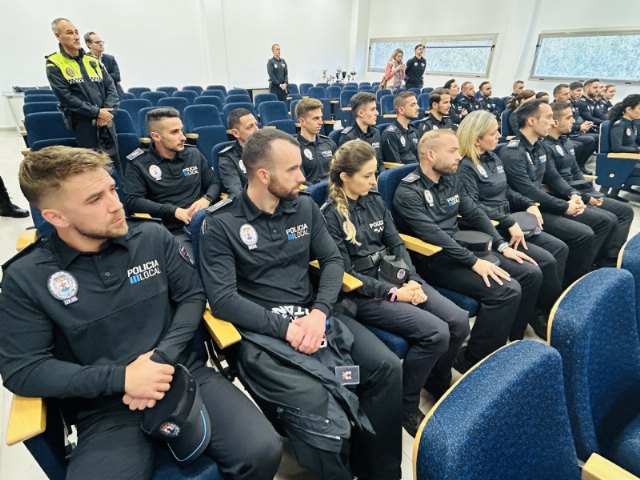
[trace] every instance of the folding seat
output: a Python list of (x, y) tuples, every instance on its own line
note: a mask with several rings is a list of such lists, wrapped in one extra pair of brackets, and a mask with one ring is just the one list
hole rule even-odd
[(516, 133), (512, 131), (510, 124), (509, 119), (513, 111), (512, 109), (507, 109), (502, 112), (500, 124), (501, 124), (501, 135), (500, 142), (507, 142), (507, 137), (511, 137)]
[(157, 106), (158, 105), (158, 101), (162, 98), (166, 98), (168, 96), (165, 92), (155, 91), (151, 91), (149, 92), (145, 92), (141, 93), (140, 98), (143, 99), (149, 100), (153, 106)]
[(279, 130), (283, 131), (291, 135), (296, 135), (297, 132), (296, 125), (292, 120), (288, 119), (280, 119), (278, 120), (272, 120), (269, 124), (270, 127), (274, 127)]
[(114, 119), (115, 127), (117, 133), (128, 133), (138, 136), (138, 130), (133, 121), (128, 111), (123, 109), (119, 109), (115, 112)]
[(226, 97), (227, 91), (227, 90), (225, 86), (221, 85), (208, 85), (206, 88), (206, 90), (210, 90), (208, 91), (215, 90), (222, 91), (225, 95)]
[(196, 127), (208, 126), (223, 125), (222, 119), (219, 111), (217, 107), (213, 105), (192, 105), (185, 108), (183, 118), (184, 128), (187, 138), (191, 139), (198, 138), (191, 135)]
[(373, 88), (372, 84), (369, 82), (367, 82), (363, 81), (358, 84), (358, 88), (364, 87), (368, 87)]
[(421, 94), (421, 90), (418, 88), (410, 88), (407, 90), (415, 94), (416, 98), (417, 97)]
[(429, 99), (430, 95), (429, 93), (422, 93), (417, 97), (418, 99), (418, 104), (420, 108), (427, 110), (427, 111), (431, 109), (430, 103)]
[(593, 452), (599, 454), (635, 475), (640, 477), (640, 338), (638, 331), (634, 278), (631, 272), (623, 269), (601, 268), (582, 277), (564, 292), (552, 310), (548, 326), (548, 343), (558, 350), (562, 359), (565, 384), (565, 392), (573, 434), (579, 460), (586, 461)]
[(329, 87), (329, 83), (325, 82), (319, 82), (314, 85), (317, 87), (321, 87), (325, 89)]
[(191, 85), (187, 85), (189, 86), (185, 86), (181, 89), (184, 91), (186, 91), (188, 90), (196, 92), (197, 95), (199, 95), (203, 92), (203, 88), (201, 86)]
[(158, 107), (170, 107), (174, 108), (179, 111), (181, 118), (185, 108), (190, 105), (189, 100), (185, 99), (187, 98), (169, 96), (171, 97), (161, 98), (158, 102)]
[(340, 107), (343, 108), (347, 108), (351, 109), (350, 102), (350, 100), (354, 95), (358, 93), (357, 91), (353, 90), (345, 90), (343, 89), (340, 94)]
[(633, 274), (635, 286), (636, 308), (638, 320), (638, 327), (640, 330), (640, 234), (636, 234), (625, 243), (619, 253), (617, 264), (617, 268), (625, 269)]
[(204, 90), (200, 95), (200, 97), (207, 97), (214, 96), (220, 99), (223, 104), (224, 104), (226, 100), (226, 93), (221, 90)]
[(289, 109), (290, 115), (291, 120), (298, 126), (298, 118), (296, 112), (297, 104), (298, 104), (300, 100), (295, 100), (290, 103)]
[(422, 94), (429, 94), (435, 89), (432, 87), (423, 87), (421, 91)]
[(197, 93), (191, 90), (179, 90), (181, 91), (174, 92), (171, 96), (176, 97), (184, 98), (188, 100), (190, 105), (193, 105), (195, 99), (198, 95)]
[(27, 133), (29, 144), (33, 145), (36, 141), (65, 138), (75, 138), (74, 133), (68, 129), (65, 123), (61, 112), (57, 111), (53, 112), (42, 112), (32, 113), (25, 116), (25, 126)]
[(599, 137), (599, 149), (596, 155), (596, 181), (601, 187), (601, 191), (605, 192), (608, 196), (616, 197), (623, 186), (640, 185), (640, 179), (637, 168), (640, 164), (640, 154), (634, 153), (614, 153), (610, 151), (610, 132), (611, 122), (607, 120), (600, 124)]
[(339, 86), (335, 85), (330, 85), (326, 90), (327, 97), (331, 100), (336, 100), (339, 102), (340, 97), (341, 89)]
[(174, 92), (178, 91), (178, 88), (173, 86), (160, 86), (162, 87), (157, 87), (156, 90), (157, 91), (163, 92), (167, 94), (167, 96), (171, 96)]
[(299, 86), (299, 90), (300, 94), (304, 96), (308, 96), (308, 90), (314, 86), (312, 83), (301, 83)]
[(381, 97), (385, 95), (392, 95), (392, 91), (389, 89), (380, 89), (376, 91), (376, 101), (379, 102), (380, 102)]
[(235, 94), (229, 93), (226, 98), (225, 104), (226, 103), (230, 103), (247, 102), (251, 102), (251, 97), (247, 94)]
[(270, 122), (277, 120), (290, 120), (289, 114), (286, 107), (286, 103), (281, 101), (268, 101), (260, 104), (258, 111), (260, 118), (261, 123), (264, 125), (270, 125)]
[(54, 101), (44, 102), (25, 103), (23, 106), (23, 113), (25, 116), (32, 113), (45, 112), (52, 112), (59, 111), (57, 99), (54, 99)]
[(147, 87), (132, 87), (127, 89), (128, 93), (134, 94), (136, 98), (140, 98), (140, 96), (143, 92), (147, 92), (151, 91), (151, 89)]
[(146, 143), (150, 143), (150, 137), (149, 133), (147, 129), (146, 120), (146, 116), (148, 112), (159, 107), (147, 107), (143, 108), (138, 111), (138, 118), (139, 138), (147, 140), (140, 140)]
[(307, 91), (307, 95), (311, 98), (321, 99), (328, 98), (324, 87), (310, 87)]
[(55, 95), (51, 89), (49, 88), (28, 88), (23, 91), (24, 96), (27, 97), (33, 95)]
[(214, 105), (221, 112), (225, 103), (217, 96), (200, 96), (195, 99), (194, 105)]
[(214, 146), (228, 141), (228, 136), (226, 132), (226, 128), (222, 125), (215, 125), (211, 126), (202, 126), (194, 128), (192, 133), (197, 135), (196, 145), (198, 149), (211, 165), (211, 153)]
[(299, 95), (300, 93), (299, 89), (297, 84), (291, 83), (289, 83), (288, 86), (288, 93), (290, 94), (294, 94)]
[(274, 94), (269, 94), (271, 93), (267, 94), (259, 94), (254, 97), (254, 103), (256, 108), (259, 112), (259, 107), (262, 102), (271, 101), (277, 101), (277, 96)]
[(128, 92), (124, 92), (123, 100), (124, 99), (136, 99), (136, 96), (133, 94)]
[(227, 95), (241, 95), (250, 96), (250, 95), (247, 89), (241, 88), (233, 88), (229, 90), (228, 89)]
[[(207, 157), (210, 166), (214, 171), (218, 171), (219, 161), (219, 154), (221, 151), (229, 146), (233, 145), (236, 141), (226, 141), (215, 145), (212, 147), (210, 155)], [(194, 247), (195, 249), (195, 244)]]
[[(118, 143), (118, 151), (120, 162), (122, 166), (123, 172), (126, 175), (129, 160), (127, 158), (128, 155), (141, 146), (140, 140), (135, 133), (121, 133), (119, 132), (116, 134)], [(122, 112), (127, 115), (129, 115), (125, 112)]]
[(252, 102), (239, 102), (237, 103), (226, 103), (223, 109), (222, 118), (224, 126), (228, 128), (227, 122), (229, 113), (234, 110), (238, 108), (242, 108), (247, 110), (251, 112), (257, 119), (258, 117), (255, 107)]
[(139, 126), (138, 114), (141, 109), (151, 107), (153, 106), (149, 100), (141, 99), (134, 99), (130, 100), (121, 100), (119, 106), (118, 110), (126, 110), (129, 114), (136, 127), (137, 132), (139, 137), (143, 136)]
[(391, 115), (395, 114), (395, 110), (393, 105), (394, 99), (394, 95), (383, 95), (380, 99), (381, 112), (380, 110), (381, 115)]

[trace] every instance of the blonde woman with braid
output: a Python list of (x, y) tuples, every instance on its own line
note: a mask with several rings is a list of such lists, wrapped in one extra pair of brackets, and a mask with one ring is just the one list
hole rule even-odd
[(411, 346), (403, 362), (403, 426), (413, 437), (424, 415), (419, 409), (420, 390), (424, 387), (437, 399), (450, 387), (452, 364), (458, 350), (469, 331), (468, 314), (428, 285), (416, 272), (382, 197), (372, 189), (376, 184), (375, 174), (377, 165), (375, 152), (369, 144), (361, 140), (353, 140), (342, 145), (336, 152), (330, 166), (328, 201), (322, 208), (330, 233), (338, 245), (346, 271), (362, 281), (363, 285), (350, 297), (358, 306), (357, 321), (380, 328), (405, 338)]

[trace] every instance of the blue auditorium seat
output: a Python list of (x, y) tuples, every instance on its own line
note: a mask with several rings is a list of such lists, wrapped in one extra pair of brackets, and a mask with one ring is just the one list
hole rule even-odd
[(381, 109), (380, 113), (382, 115), (395, 114), (395, 109), (393, 105), (394, 101), (394, 95), (385, 95), (380, 98), (380, 105)]
[(153, 106), (157, 106), (158, 105), (158, 101), (162, 98), (166, 98), (168, 96), (167, 93), (159, 91), (151, 91), (149, 92), (143, 92), (140, 94), (140, 98), (143, 99), (149, 100)]
[(68, 129), (64, 121), (62, 112), (57, 111), (43, 112), (32, 113), (25, 116), (25, 124), (29, 145), (32, 145), (36, 142), (43, 140), (66, 138), (75, 138), (74, 133)]
[(249, 92), (247, 89), (241, 88), (233, 88), (227, 91), (227, 95), (241, 95), (250, 96)]
[(640, 174), (638, 168), (640, 164), (640, 154), (622, 153), (617, 153), (611, 152), (610, 145), (610, 130), (611, 122), (607, 120), (601, 123), (599, 133), (599, 150), (596, 154), (596, 174), (597, 178), (596, 182), (601, 186), (602, 191), (608, 191), (608, 195), (615, 197), (623, 186), (640, 185)]
[(167, 96), (170, 96), (174, 93), (172, 92), (178, 91), (178, 88), (173, 86), (162, 86), (156, 88), (156, 91), (163, 92), (167, 94)]
[(278, 119), (270, 121), (268, 125), (277, 129), (285, 132), (291, 135), (296, 135), (297, 131), (295, 123), (290, 119)]
[(177, 97), (169, 96), (171, 97), (161, 98), (158, 102), (158, 108), (165, 107), (170, 107), (175, 109), (179, 111), (181, 118), (185, 108), (190, 105), (189, 101), (185, 98)]
[(261, 103), (269, 101), (276, 101), (278, 100), (276, 95), (274, 94), (269, 93), (267, 94), (261, 94), (255, 95), (254, 99), (254, 103), (256, 108), (259, 112), (259, 107)]
[(225, 141), (215, 145), (212, 147), (210, 155), (207, 158), (209, 164), (215, 172), (218, 168), (219, 164), (219, 153), (224, 149), (234, 144), (235, 140), (233, 141)]
[(307, 92), (307, 94), (310, 98), (321, 99), (328, 98), (326, 92), (325, 88), (320, 86), (313, 86), (315, 87), (310, 87)]
[(139, 126), (138, 118), (139, 118), (138, 112), (143, 108), (153, 107), (150, 101), (142, 99), (124, 99), (126, 100), (121, 100), (118, 109), (121, 110), (126, 110), (129, 114), (137, 129), (138, 135), (142, 136)]
[(228, 136), (226, 132), (226, 128), (222, 125), (216, 125), (214, 126), (203, 126), (194, 128), (193, 133), (198, 135), (196, 145), (198, 149), (208, 161), (211, 164), (211, 153), (214, 146), (228, 140)]
[(331, 100), (338, 100), (339, 102), (341, 90), (339, 86), (334, 85), (330, 85), (332, 86), (327, 87), (326, 91), (327, 97)]
[(229, 93), (226, 98), (225, 103), (232, 103), (247, 102), (252, 103), (251, 100), (250, 96), (247, 94), (237, 94)]
[(52, 97), (52, 101), (43, 102), (25, 103), (23, 106), (23, 113), (25, 116), (32, 113), (49, 112), (54, 112), (59, 111), (57, 98)]
[(208, 85), (205, 89), (210, 91), (213, 90), (217, 90), (223, 92), (226, 97), (227, 91), (227, 90), (225, 86), (221, 85)]
[(187, 85), (189, 86), (185, 86), (181, 89), (184, 91), (188, 91), (188, 90), (196, 92), (197, 95), (199, 95), (203, 92), (203, 88), (201, 86), (193, 85)]
[(506, 142), (508, 137), (515, 135), (515, 132), (512, 131), (509, 119), (512, 113), (512, 109), (507, 109), (502, 112), (501, 117), (501, 135), (500, 142)]
[(627, 270), (632, 273), (635, 283), (636, 311), (638, 319), (638, 325), (640, 330), (640, 234), (636, 234), (625, 243), (618, 256), (618, 267)]
[(225, 103), (226, 95), (225, 91), (219, 90), (204, 90), (200, 95), (198, 98), (203, 97), (209, 97), (214, 96), (219, 98), (223, 104)]
[(24, 104), (36, 103), (41, 102), (58, 102), (57, 97), (52, 93), (47, 93), (43, 94), (41, 93), (28, 96), (24, 96)]
[(221, 112), (224, 106), (224, 102), (217, 96), (209, 96), (201, 95), (194, 100), (194, 105), (212, 105), (216, 107)]
[(117, 133), (129, 133), (133, 134), (137, 136), (138, 130), (135, 125), (128, 111), (123, 109), (119, 109), (115, 112), (114, 119), (115, 127)]
[(132, 87), (127, 90), (131, 94), (135, 95), (136, 98), (140, 98), (140, 96), (143, 92), (147, 92), (151, 91), (151, 89), (147, 87)]
[(205, 126), (223, 125), (222, 117), (217, 107), (213, 105), (191, 105), (185, 108), (183, 117), (184, 129), (185, 133), (192, 133), (195, 128)]
[(300, 83), (299, 88), (299, 93), (304, 96), (307, 96), (308, 94), (309, 89), (313, 87), (314, 85), (311, 83)]
[(191, 90), (182, 90), (174, 92), (173, 92), (172, 96), (175, 97), (179, 97), (187, 99), (191, 105), (194, 103), (195, 99), (198, 95), (195, 91)]

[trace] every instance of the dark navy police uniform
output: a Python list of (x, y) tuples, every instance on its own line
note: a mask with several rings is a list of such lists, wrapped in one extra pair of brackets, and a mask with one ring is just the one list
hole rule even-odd
[(441, 120), (437, 120), (436, 118), (431, 115), (427, 115), (426, 117), (417, 124), (418, 133), (418, 137), (421, 138), (427, 131), (441, 129), (447, 129), (455, 131), (457, 130), (457, 125), (455, 125), (451, 117), (447, 115), (442, 116)]
[(274, 56), (267, 62), (267, 71), (269, 79), (269, 88), (270, 92), (276, 95), (280, 101), (286, 101), (288, 93), (280, 88), (280, 84), (289, 84), (288, 75), (288, 66), (283, 58), (277, 58)]
[(219, 152), (219, 160), (218, 169), (221, 186), (222, 191), (229, 194), (230, 196), (234, 196), (241, 192), (247, 182), (246, 169), (242, 160), (242, 147), (237, 140), (233, 145), (228, 146)]
[(320, 181), (328, 178), (330, 162), (333, 155), (337, 148), (335, 142), (328, 137), (317, 133), (315, 141), (309, 141), (298, 133), (295, 138), (299, 141), (302, 160), (302, 171), (306, 179), (305, 183), (308, 185), (314, 184)]
[(356, 122), (351, 126), (344, 128), (341, 133), (338, 144), (340, 146), (349, 140), (360, 139), (367, 142), (374, 148), (378, 165), (377, 170), (377, 174), (379, 174), (385, 170), (383, 156), (380, 131), (375, 126), (369, 126), (366, 132), (363, 131)]
[(19, 395), (62, 399), (69, 421), (78, 427), (78, 447), (72, 452), (66, 479), (151, 478), (157, 443), (143, 433), (140, 427), (142, 411), (130, 411), (123, 401), (126, 366), (140, 355), (154, 349), (152, 361), (185, 365), (195, 377), (212, 420), (212, 441), (206, 452), (216, 460), (224, 473), (235, 478), (272, 478), (278, 468), (281, 452), (280, 439), (263, 416), (238, 389), (213, 369), (207, 368), (201, 356), (191, 350), (190, 343), (201, 321), (205, 298), (199, 277), (189, 258), (165, 228), (153, 221), (130, 220), (130, 231), (124, 236), (108, 240), (103, 249), (95, 253), (82, 253), (65, 244), (56, 233), (21, 252), (5, 265), (0, 307), (0, 369), (5, 387)]
[[(360, 322), (386, 330), (407, 339), (410, 345), (409, 351), (403, 361), (403, 411), (408, 412), (418, 408), (421, 390), (429, 378), (428, 390), (437, 398), (451, 385), (451, 367), (459, 348), (469, 332), (468, 312), (458, 307), (425, 282), (415, 271), (408, 253), (384, 202), (378, 193), (372, 191), (368, 195), (359, 197), (356, 201), (349, 199), (348, 204), (350, 218), (356, 228), (358, 245), (347, 241), (342, 227), (344, 220), (331, 198), (322, 208), (329, 231), (338, 246), (347, 272), (362, 281), (363, 285), (353, 294), (348, 295), (356, 302), (358, 309), (357, 318)], [(403, 259), (408, 268), (403, 283), (413, 280), (421, 284), (428, 299), (425, 303), (415, 306), (410, 303), (397, 301), (393, 303), (389, 301), (389, 291), (394, 285), (378, 277), (379, 258), (385, 254), (394, 255)]]
[(640, 153), (640, 148), (637, 127), (634, 121), (622, 117), (611, 125), (609, 133), (610, 141), (610, 150), (614, 153)]
[(542, 274), (539, 268), (528, 262), (519, 264), (496, 252), (501, 267), (513, 277), (502, 285), (493, 282), (491, 287), (487, 288), (482, 277), (469, 270), (479, 260), (473, 253), (456, 242), (451, 236), (459, 230), (457, 216), (461, 214), (465, 222), (471, 225), (473, 229), (489, 234), (493, 239), (493, 249), (503, 249), (508, 245), (496, 230), (487, 216), (464, 192), (456, 175), (443, 175), (436, 184), (418, 168), (402, 180), (394, 196), (395, 216), (399, 231), (407, 233), (429, 243), (443, 247), (443, 251), (430, 257), (412, 256), (418, 271), (428, 282), (476, 298), (481, 304), (467, 347), (458, 363), (465, 370), (505, 344), (511, 334), (515, 319), (530, 324), (535, 317), (535, 307), (542, 280)]
[(424, 73), (426, 69), (426, 61), (425, 57), (419, 58), (415, 56), (406, 62), (405, 79), (405, 85), (407, 89), (412, 88), (423, 88), (423, 79)]
[[(458, 176), (466, 193), (477, 206), (485, 212), (490, 219), (498, 222), (497, 229), (505, 240), (509, 240), (511, 236), (508, 229), (516, 223), (509, 213), (525, 211), (530, 207), (536, 205), (534, 201), (514, 191), (508, 186), (507, 179), (502, 162), (494, 152), (485, 152), (480, 157), (477, 165), (468, 157), (463, 158), (458, 169)], [(523, 247), (518, 248), (536, 261), (543, 273), (543, 280), (538, 305), (544, 312), (549, 312), (562, 291), (562, 283), (569, 250), (565, 243), (542, 230), (538, 235), (534, 235), (526, 239), (528, 250), (525, 251)], [(518, 333), (524, 334), (527, 325), (519, 324), (522, 328)]]
[(385, 161), (406, 164), (417, 162), (417, 146), (420, 136), (417, 127), (410, 123), (408, 128), (404, 128), (396, 119), (394, 122), (386, 128), (382, 135), (382, 140), (383, 156)]
[[(272, 311), (286, 305), (298, 308), (317, 309), (330, 316), (341, 286), (343, 271), (342, 260), (319, 209), (308, 195), (301, 193), (297, 199), (282, 200), (272, 215), (257, 208), (249, 198), (246, 188), (241, 194), (210, 207), (205, 220), (200, 248), (201, 270), (208, 298), (215, 314), (232, 322), (248, 335), (260, 334), (284, 344), (290, 318)], [(360, 369), (360, 383), (356, 392), (360, 398), (360, 407), (368, 417), (377, 435), (353, 429), (351, 441), (342, 440), (343, 447), (351, 446), (353, 469), (362, 478), (400, 478), (401, 449), (401, 369), (399, 361), (371, 332), (351, 318), (342, 315), (338, 318), (354, 334), (351, 356)], [(294, 367), (279, 365), (277, 374), (269, 381), (276, 382), (278, 378), (287, 378), (278, 390), (286, 392), (287, 406), (298, 409), (298, 418), (315, 416), (308, 429), (315, 431), (311, 424), (324, 421), (327, 416), (328, 391), (323, 384)], [(312, 439), (289, 435), (299, 462), (319, 478), (351, 478), (351, 471), (338, 453), (313, 447), (319, 443)], [(246, 368), (245, 383), (251, 372), (251, 364), (245, 364), (246, 354), (253, 347), (248, 340), (239, 344), (238, 365)], [(317, 291), (311, 286), (308, 261), (318, 259), (322, 268)], [(263, 390), (274, 387), (261, 378), (249, 378)], [(294, 421), (281, 413), (277, 415), (279, 424), (285, 427)], [(279, 410), (266, 398), (268, 409)], [(302, 400), (309, 398), (309, 392), (313, 392), (313, 402)], [(297, 356), (298, 352), (290, 348), (290, 355)], [(271, 356), (263, 352), (264, 362)]]

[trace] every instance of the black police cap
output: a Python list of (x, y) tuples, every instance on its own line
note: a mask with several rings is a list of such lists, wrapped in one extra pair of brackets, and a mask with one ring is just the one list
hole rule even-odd
[(493, 238), (489, 235), (483, 232), (468, 230), (463, 230), (456, 232), (453, 236), (454, 240), (460, 245), (468, 249), (477, 257), (495, 264), (499, 266), (500, 260), (491, 251)]
[(408, 267), (402, 258), (391, 255), (385, 255), (380, 259), (378, 274), (378, 278), (398, 286), (405, 284), (409, 273)]
[(525, 238), (529, 238), (533, 236), (541, 234), (541, 229), (538, 223), (536, 216), (526, 211), (511, 214), (511, 218), (516, 222), (517, 222), (524, 234)]

